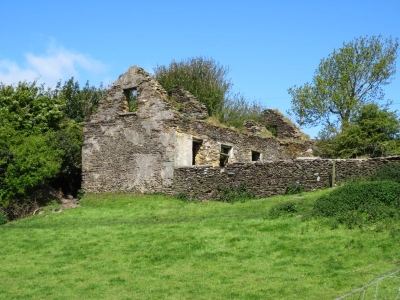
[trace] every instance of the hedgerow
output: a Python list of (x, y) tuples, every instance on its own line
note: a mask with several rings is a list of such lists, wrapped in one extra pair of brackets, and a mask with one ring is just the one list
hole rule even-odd
[(400, 163), (387, 163), (378, 169), (372, 174), (371, 179), (371, 180), (376, 181), (388, 180), (400, 183)]
[(328, 194), (323, 196), (316, 200), (313, 209), (313, 214), (317, 216), (334, 218), (340, 223), (345, 225), (349, 228), (351, 228), (365, 224), (371, 224), (383, 221), (398, 219), (400, 215), (400, 184), (390, 181), (362, 181), (360, 182), (352, 182), (339, 187)]

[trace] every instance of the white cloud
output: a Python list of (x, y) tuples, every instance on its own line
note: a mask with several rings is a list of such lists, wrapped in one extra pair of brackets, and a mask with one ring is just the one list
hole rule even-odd
[(79, 74), (83, 72), (89, 72), (100, 73), (105, 71), (106, 67), (102, 62), (93, 59), (86, 55), (68, 50), (62, 47), (56, 47), (53, 42), (47, 50), (45, 55), (36, 55), (32, 53), (25, 54), (25, 63), (22, 67), (15, 62), (5, 59), (0, 61), (0, 82), (7, 84), (14, 84), (20, 81), (26, 81), (30, 82), (35, 80), (51, 85), (55, 84), (58, 80), (66, 80), (72, 77), (72, 76), (79, 80)]

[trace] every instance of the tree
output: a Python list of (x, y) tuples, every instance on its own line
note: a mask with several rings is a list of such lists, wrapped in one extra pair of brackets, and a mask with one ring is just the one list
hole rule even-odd
[(60, 170), (62, 159), (62, 151), (57, 149), (52, 139), (50, 133), (34, 134), (30, 134), (20, 130), (18, 131), (6, 125), (0, 126), (0, 139), (2, 142), (0, 145), (0, 206), (7, 207), (19, 201), (29, 202), (29, 196), (38, 188), (42, 186), (57, 175)]
[(194, 95), (201, 102), (205, 104), (210, 115), (217, 116), (221, 112), (232, 84), (227, 77), (229, 69), (221, 65), (211, 58), (205, 58), (200, 56), (187, 59), (179, 62), (173, 61), (167, 66), (157, 66), (154, 70), (154, 78), (163, 86), (165, 90), (170, 91), (173, 86), (177, 85), (182, 87)]
[(320, 124), (331, 130), (343, 130), (350, 120), (364, 105), (375, 102), (385, 97), (381, 87), (390, 83), (396, 71), (396, 63), (398, 44), (398, 40), (390, 38), (384, 39), (380, 36), (357, 38), (348, 43), (344, 43), (342, 48), (335, 50), (326, 59), (322, 59), (316, 71), (312, 82), (299, 87), (295, 86), (288, 89), (288, 93), (292, 96), (292, 109), (287, 113), (294, 115), (300, 126), (314, 126)]
[(49, 184), (62, 189), (64, 193), (76, 194), (81, 182), (81, 151), (83, 139), (83, 119), (94, 112), (104, 92), (102, 85), (98, 88), (90, 87), (88, 83), (81, 89), (78, 83), (71, 78), (62, 86), (59, 81), (55, 89), (50, 89), (36, 83), (20, 82), (16, 86), (0, 84), (0, 206), (7, 206), (17, 202), (28, 202), (31, 196), (44, 185)]
[(6, 123), (16, 130), (43, 133), (52, 130), (57, 130), (61, 119), (64, 118), (64, 106), (62, 101), (53, 97), (51, 90), (46, 90), (44, 85), (39, 85), (35, 82), (30, 83), (24, 82), (19, 82), (17, 86), (7, 85), (0, 84), (0, 126)]
[(336, 133), (330, 136), (327, 134), (317, 142), (316, 147), (319, 148), (319, 155), (326, 157), (331, 157), (354, 158), (362, 156), (381, 156), (391, 154), (400, 154), (400, 142), (399, 138), (400, 122), (395, 112), (390, 111), (386, 108), (381, 109), (377, 104), (369, 104), (363, 106), (351, 119), (349, 123), (340, 133)]
[(98, 89), (94, 86), (90, 86), (88, 80), (84, 87), (80, 89), (79, 83), (72, 77), (61, 86), (61, 82), (58, 82), (56, 88), (54, 92), (55, 98), (58, 98), (64, 105), (64, 112), (66, 117), (74, 120), (77, 122), (83, 122), (85, 118), (89, 116), (94, 113), (98, 106), (100, 100), (104, 97), (105, 89), (101, 83)]

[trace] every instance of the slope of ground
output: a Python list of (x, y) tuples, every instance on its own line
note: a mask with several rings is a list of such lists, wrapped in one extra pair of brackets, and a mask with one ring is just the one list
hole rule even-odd
[(310, 208), (315, 198), (327, 191), (320, 191), (295, 197), (291, 196), (252, 200), (242, 203), (229, 204), (216, 202), (190, 203), (158, 195), (142, 196), (106, 194), (86, 196), (77, 208), (65, 210), (58, 214), (48, 212), (0, 226), (0, 256), (2, 260), (0, 271), (0, 299), (251, 299), (334, 299), (366, 284), (381, 274), (399, 267), (399, 236), (383, 229), (367, 230), (347, 230), (343, 228), (332, 229), (321, 221), (307, 220), (298, 215), (273, 219), (268, 218), (269, 208), (280, 201), (290, 199), (301, 202), (304, 209)]

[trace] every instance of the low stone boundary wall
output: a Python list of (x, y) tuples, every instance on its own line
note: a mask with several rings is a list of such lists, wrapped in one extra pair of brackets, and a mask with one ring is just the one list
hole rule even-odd
[(184, 193), (189, 197), (203, 200), (210, 199), (218, 199), (219, 195), (218, 187), (238, 187), (245, 182), (248, 189), (258, 197), (266, 197), (285, 193), (287, 187), (294, 184), (301, 184), (305, 191), (328, 187), (352, 177), (368, 175), (381, 166), (389, 162), (393, 162), (400, 163), (400, 156), (392, 156), (394, 157), (359, 159), (301, 159), (272, 161), (260, 163), (238, 163), (230, 164), (223, 169), (218, 167), (204, 166), (180, 167), (174, 169), (174, 176), (172, 190), (174, 194)]

